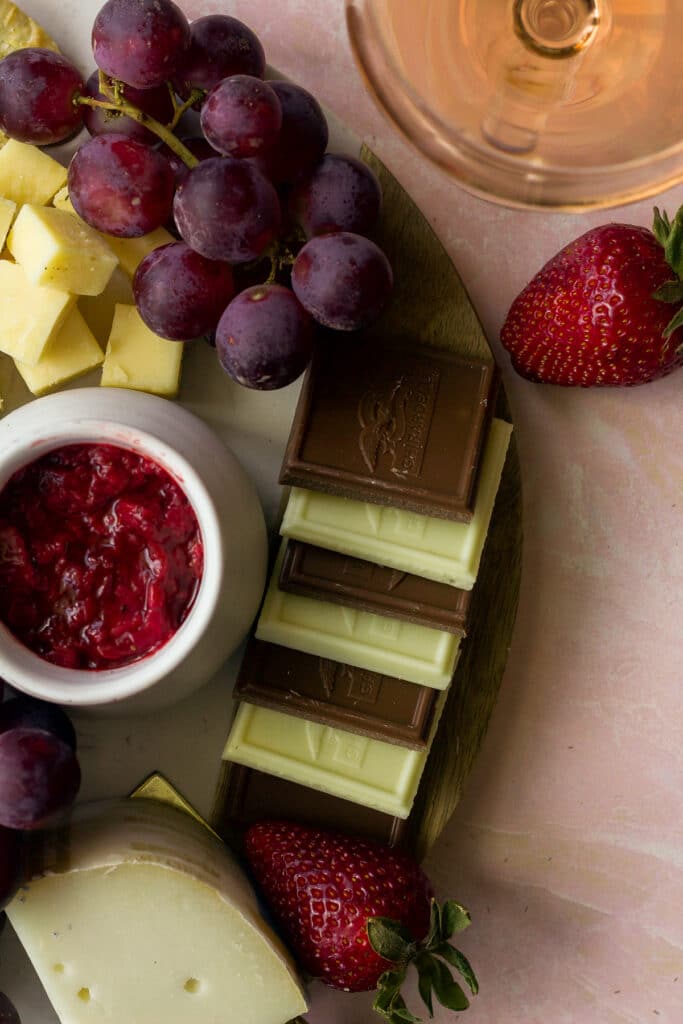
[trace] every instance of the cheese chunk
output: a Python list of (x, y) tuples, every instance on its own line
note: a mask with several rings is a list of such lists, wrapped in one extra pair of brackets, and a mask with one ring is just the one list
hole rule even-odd
[(95, 821), (78, 822), (43, 844), (34, 876), (7, 907), (7, 914), (38, 973), (62, 1024), (283, 1024), (307, 1009), (292, 962), (261, 916), (249, 883), (224, 846), (184, 812), (146, 800), (121, 801)]
[(80, 219), (62, 210), (26, 204), (20, 210), (8, 237), (8, 247), (17, 262), (22, 265), (29, 280), (36, 284), (47, 285), (77, 294), (93, 296), (103, 292), (118, 262), (117, 258), (106, 243), (101, 235)]
[(48, 343), (56, 336), (76, 301), (76, 296), (53, 288), (35, 285), (28, 281), (22, 268), (17, 264), (0, 259), (0, 307), (2, 314), (0, 321), (0, 351), (30, 366), (36, 366)]
[(37, 147), (10, 139), (0, 150), (0, 195), (20, 205), (27, 203), (44, 206), (67, 181), (67, 169), (47, 154)]
[(181, 364), (184, 346), (182, 342), (170, 341), (159, 337), (144, 324), (135, 306), (117, 305), (106, 350), (101, 385), (128, 388), (171, 397), (178, 393)]
[(103, 292), (97, 296), (81, 296), (78, 302), (79, 308), (87, 324), (101, 346), (105, 349), (111, 331), (116, 304), (131, 305), (135, 303), (130, 280), (123, 272), (120, 267), (117, 267)]
[[(118, 259), (121, 267), (131, 279), (134, 275), (136, 270), (142, 259), (156, 248), (177, 241), (165, 228), (161, 227), (150, 233), (136, 238), (121, 238), (106, 234), (101, 235), (105, 240)], [(67, 211), (77, 216), (68, 194), (68, 188), (65, 187), (56, 194), (53, 200), (53, 205), (59, 209)]]
[(79, 309), (74, 307), (57, 336), (50, 342), (37, 364), (33, 367), (16, 360), (15, 365), (28, 388), (35, 395), (41, 395), (49, 392), (71, 380), (103, 364), (103, 352), (87, 325)]
[(0, 251), (4, 247), (7, 236), (13, 220), (16, 214), (17, 205), (11, 200), (0, 197)]

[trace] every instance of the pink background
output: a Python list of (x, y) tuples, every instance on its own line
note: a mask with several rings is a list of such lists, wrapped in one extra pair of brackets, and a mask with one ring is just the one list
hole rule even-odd
[[(464, 800), (425, 866), (442, 896), (452, 895), (469, 906), (475, 923), (459, 942), (478, 972), (482, 990), (464, 1019), (477, 1024), (677, 1024), (683, 1019), (683, 721), (681, 628), (683, 432), (682, 372), (637, 390), (580, 392), (531, 385), (514, 376), (497, 339), (508, 305), (529, 278), (559, 247), (592, 225), (611, 219), (649, 225), (652, 202), (605, 214), (570, 216), (512, 212), (471, 197), (409, 147), (375, 108), (355, 68), (346, 38), (342, 0), (234, 0), (220, 3), (184, 1), (190, 16), (227, 10), (251, 24), (264, 41), (269, 62), (311, 90), (375, 150), (419, 204), (448, 249), (471, 295), (503, 371), (517, 429), (524, 483), (525, 519), (524, 573), (518, 622), (498, 705)], [(167, 732), (165, 757), (189, 797), (205, 812), (230, 709), (216, 689), (181, 710), (177, 747)], [(101, 724), (79, 722), (86, 796), (132, 786), (149, 758), (147, 735), (128, 722)], [(6, 935), (1, 948), (0, 984), (17, 1000), (27, 1024), (51, 1023), (54, 1019), (23, 955)], [(369, 1024), (371, 997), (342, 995), (314, 986), (310, 1024)], [(45, 17), (55, 32), (80, 10), (78, 3), (25, 0), (27, 9)], [(184, 734), (199, 743), (214, 730), (208, 766), (187, 765)], [(673, 214), (683, 195), (681, 187), (657, 200)], [(148, 734), (170, 722), (170, 717), (147, 727)], [(436, 1011), (438, 1023), (451, 1018), (447, 1011)]]

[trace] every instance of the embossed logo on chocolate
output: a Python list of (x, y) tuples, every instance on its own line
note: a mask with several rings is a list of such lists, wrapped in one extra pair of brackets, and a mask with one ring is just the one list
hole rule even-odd
[(325, 696), (330, 700), (337, 691), (338, 686), (342, 688), (349, 699), (369, 705), (375, 705), (379, 697), (381, 682), (373, 673), (344, 665), (327, 659), (319, 658), (319, 665), (320, 676)]
[(372, 585), (377, 589), (390, 593), (395, 590), (406, 577), (407, 573), (397, 570), (389, 570), (385, 568), (363, 560), (347, 557), (343, 560), (341, 574), (357, 585), (366, 586)]
[(365, 463), (371, 473), (377, 473), (385, 457), (390, 461), (390, 472), (401, 477), (420, 476), (429, 433), (433, 418), (440, 373), (439, 369), (433, 368), (407, 377), (402, 375), (391, 387), (366, 391), (358, 404), (357, 414), (360, 425), (359, 446)]

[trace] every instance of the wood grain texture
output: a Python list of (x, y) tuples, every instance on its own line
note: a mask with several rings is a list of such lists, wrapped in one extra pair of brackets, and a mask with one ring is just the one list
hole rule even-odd
[[(411, 818), (413, 846), (421, 859), (439, 836), (457, 804), (485, 734), (503, 676), (516, 615), (521, 575), (522, 537), (522, 511), (520, 467), (513, 434), (472, 601), (468, 631)], [(361, 156), (380, 178), (385, 202), (377, 240), (388, 256), (394, 269), (395, 283), (390, 308), (369, 335), (416, 340), (478, 358), (493, 359), (484, 331), (453, 263), (421, 212), (379, 159), (364, 145)], [(501, 389), (495, 415), (510, 421), (507, 399)]]

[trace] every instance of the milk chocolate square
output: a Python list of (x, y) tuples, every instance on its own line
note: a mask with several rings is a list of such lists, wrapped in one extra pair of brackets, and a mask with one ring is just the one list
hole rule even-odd
[(301, 542), (289, 540), (286, 547), (278, 586), (286, 591), (447, 631), (465, 636), (471, 593), (451, 586)]
[(468, 522), (472, 519), (481, 449), (492, 417), (497, 376), (493, 363), (463, 358), (449, 351), (415, 345), (410, 348), (369, 341), (361, 337), (322, 338), (303, 386), (283, 463), (279, 482), (343, 497), (398, 508), (437, 518)]
[(400, 746), (422, 751), (427, 747), (438, 696), (438, 690), (407, 682), (252, 638), (247, 645), (234, 690), (235, 698), (312, 721)]

